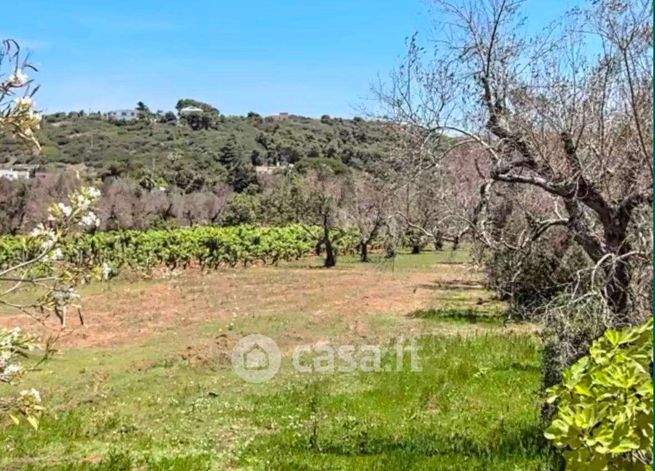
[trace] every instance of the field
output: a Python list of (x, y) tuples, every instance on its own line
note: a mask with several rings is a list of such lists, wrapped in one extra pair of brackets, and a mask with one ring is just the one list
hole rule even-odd
[[(152, 280), (122, 278), (88, 287), (83, 296), (86, 328), (74, 326), (60, 340), (61, 352), (27, 380), (41, 385), (48, 408), (37, 432), (23, 425), (0, 431), (0, 466), (7, 469), (308, 469), (555, 470), (557, 464), (540, 437), (540, 347), (533, 325), (502, 322), (503, 306), (482, 288), (480, 277), (468, 264), (466, 251), (400, 255), (394, 262), (375, 260), (367, 265), (342, 257), (334, 270), (320, 269), (318, 258), (266, 267), (223, 269), (205, 274), (191, 270)], [(407, 361), (400, 371), (306, 374), (294, 370), (290, 354), (297, 345), (392, 345), (401, 336), (420, 345), (420, 371), (412, 371)], [(256, 332), (273, 338), (282, 352), (282, 366), (273, 380), (258, 384), (245, 382), (231, 369), (230, 352), (239, 338)], [(30, 324), (19, 315), (3, 310), (0, 325)], [(393, 358), (383, 357), (383, 365), (390, 365)]]

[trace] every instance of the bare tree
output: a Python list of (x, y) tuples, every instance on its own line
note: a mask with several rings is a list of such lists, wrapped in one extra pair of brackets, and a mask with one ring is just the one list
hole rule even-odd
[(174, 219), (173, 202), (169, 192), (163, 189), (157, 188), (153, 188), (148, 191), (143, 191), (135, 205), (135, 211), (138, 215), (138, 221), (140, 229), (150, 228), (160, 223), (165, 223)]
[(173, 198), (173, 211), (177, 218), (179, 224), (188, 226), (199, 225), (204, 225), (217, 222), (223, 210), (226, 206), (232, 194), (231, 188), (227, 189), (218, 186), (217, 193), (207, 191), (176, 195)]
[[(430, 140), (446, 141), (454, 136), (461, 136), (453, 145), (473, 144), (486, 155), (488, 169), (480, 194), (484, 197), (473, 218), (478, 236), (483, 236), (489, 225), (484, 201), (499, 184), (525, 188), (525, 193), (542, 192), (549, 196), (549, 217), (533, 222), (532, 239), (555, 227), (564, 227), (587, 254), (603, 299), (612, 315), (612, 326), (631, 324), (644, 315), (644, 297), (635, 293), (635, 279), (641, 280), (651, 259), (652, 141), (652, 4), (646, 0), (597, 0), (586, 8), (570, 12), (559, 25), (550, 26), (540, 36), (530, 39), (522, 31), (521, 2), (514, 0), (487, 0), (462, 2), (436, 1), (440, 21), (434, 54), (427, 55), (415, 37), (410, 41), (407, 61), (393, 74), (390, 86), (379, 95), (390, 117), (403, 125), (419, 129)], [(442, 154), (447, 154), (453, 146), (448, 145)]]
[(348, 195), (345, 201), (346, 219), (352, 226), (357, 228), (359, 239), (359, 247), (360, 261), (369, 262), (368, 250), (370, 245), (384, 227), (389, 207), (389, 195), (384, 189), (384, 184), (365, 173), (360, 173), (351, 180)]
[(135, 212), (139, 197), (139, 189), (137, 185), (134, 181), (127, 179), (114, 179), (105, 183), (102, 192), (102, 197), (98, 204), (98, 214), (102, 222), (101, 227), (106, 230), (127, 229), (136, 228), (139, 223), (139, 215)]
[(24, 182), (17, 182), (4, 179), (0, 179), (0, 233), (5, 234), (17, 234), (22, 228), (27, 215), (27, 209), (29, 198), (29, 186)]

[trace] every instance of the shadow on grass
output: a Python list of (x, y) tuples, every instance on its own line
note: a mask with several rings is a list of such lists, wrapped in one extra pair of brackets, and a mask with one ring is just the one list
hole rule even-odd
[[(553, 471), (559, 469), (557, 456), (548, 446), (539, 427), (525, 424), (508, 424), (494, 431), (490, 440), (476, 439), (466, 435), (466, 431), (432, 431), (418, 430), (400, 435), (371, 427), (352, 427), (339, 430), (318, 430), (311, 440), (299, 437), (290, 441), (280, 440), (281, 437), (270, 437), (247, 451), (259, 454), (266, 450), (276, 450), (275, 457), (269, 464), (276, 469), (288, 469), (289, 464), (303, 465), (300, 469), (322, 469), (311, 464), (323, 463), (351, 463), (352, 469), (360, 469), (353, 465), (357, 462), (369, 464), (365, 469), (522, 469), (519, 464), (536, 460), (540, 465), (538, 469)], [(429, 465), (426, 468), (418, 464)], [(352, 461), (360, 459), (365, 461)]]
[(506, 316), (502, 315), (486, 313), (477, 310), (467, 309), (447, 308), (449, 309), (434, 308), (430, 309), (420, 309), (410, 312), (407, 316), (411, 318), (431, 320), (444, 320), (474, 324), (476, 323), (501, 324), (506, 320)]
[(416, 288), (431, 290), (447, 291), (450, 290), (462, 291), (467, 290), (481, 290), (485, 289), (484, 285), (480, 284), (479, 282), (467, 280), (455, 280), (439, 281), (435, 281), (431, 283), (418, 284)]

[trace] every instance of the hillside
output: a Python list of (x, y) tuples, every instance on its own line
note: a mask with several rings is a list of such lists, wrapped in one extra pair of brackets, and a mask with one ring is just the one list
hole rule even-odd
[(183, 124), (150, 121), (114, 122), (91, 116), (53, 115), (47, 116), (37, 136), (43, 147), (39, 156), (31, 155), (15, 143), (5, 139), (0, 154), (0, 164), (27, 163), (51, 166), (84, 164), (90, 173), (102, 178), (109, 176), (128, 176), (139, 179), (148, 176), (164, 180), (174, 166), (176, 174), (183, 168), (213, 176), (220, 180), (220, 175), (225, 174), (226, 158), (236, 158), (245, 164), (270, 165), (289, 163), (305, 165), (313, 163), (310, 159), (332, 159), (327, 162), (338, 168), (343, 164), (356, 168), (364, 168), (383, 154), (391, 142), (383, 123), (368, 121), (359, 118), (345, 119), (324, 117), (319, 120), (295, 116), (280, 118), (263, 118), (251, 112), (247, 117), (237, 116), (232, 117), (220, 116), (209, 129), (194, 130)]

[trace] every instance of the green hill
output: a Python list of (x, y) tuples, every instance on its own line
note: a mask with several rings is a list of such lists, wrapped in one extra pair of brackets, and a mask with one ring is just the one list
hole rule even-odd
[(46, 115), (38, 137), (43, 149), (40, 155), (31, 155), (17, 144), (8, 140), (3, 141), (0, 156), (0, 163), (42, 164), (47, 167), (82, 164), (90, 174), (103, 178), (110, 176), (127, 176), (138, 179), (146, 177), (170, 183), (170, 175), (182, 172), (201, 173), (207, 184), (226, 179), (231, 161), (237, 160), (251, 171), (250, 165), (267, 166), (290, 164), (312, 165), (318, 159), (326, 159), (337, 168), (343, 167), (366, 168), (381, 157), (392, 141), (384, 123), (364, 120), (359, 118), (347, 119), (323, 117), (319, 120), (291, 115), (264, 118), (252, 112), (247, 116), (217, 116), (210, 128), (195, 130), (183, 123), (167, 122), (163, 119), (126, 122), (109, 121), (96, 116), (78, 116), (74, 114)]

